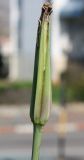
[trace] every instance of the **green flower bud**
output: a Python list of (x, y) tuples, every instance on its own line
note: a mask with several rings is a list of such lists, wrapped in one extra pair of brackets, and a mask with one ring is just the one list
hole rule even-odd
[(37, 35), (37, 40), (36, 49), (35, 58), (34, 73), (33, 82), (32, 93), (31, 104), (30, 111), (30, 115), (31, 119), (34, 124), (44, 125), (48, 119), (49, 117), (51, 105), (51, 71), (50, 54), (50, 28), (49, 30), (50, 23), (49, 25), (50, 18), (50, 14), (52, 10), (50, 3), (45, 3), (42, 8), (42, 11), (41, 16), (39, 22), (38, 30)]

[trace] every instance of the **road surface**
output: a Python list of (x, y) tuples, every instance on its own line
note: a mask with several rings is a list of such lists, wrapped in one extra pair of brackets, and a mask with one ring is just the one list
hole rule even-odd
[[(32, 125), (29, 117), (28, 114), (29, 111), (27, 107), (25, 109), (25, 106), (20, 108), (21, 107), (9, 107), (5, 106), (0, 108), (0, 160), (30, 160), (31, 158), (32, 138)], [(40, 159), (43, 160), (54, 160), (58, 159), (58, 155), (59, 151), (58, 146), (58, 140), (57, 127), (55, 129), (55, 126), (57, 126), (57, 116), (59, 114), (59, 110), (54, 110), (50, 119), (49, 123), (48, 123), (43, 131), (42, 144), (41, 143)], [(72, 129), (71, 124), (69, 130), (67, 130), (66, 137), (65, 145), (64, 149), (66, 157), (69, 157), (65, 159), (67, 160), (84, 160), (84, 132), (82, 128), (82, 130)], [(70, 114), (71, 112), (71, 116), (69, 113), (69, 121), (68, 125), (73, 122), (73, 123), (77, 121), (77, 123), (81, 121), (82, 125), (83, 123), (84, 112), (80, 112), (81, 114), (76, 113), (75, 116), (72, 114), (74, 111), (73, 112), (69, 111)], [(79, 120), (78, 118), (79, 116)], [(71, 131), (70, 129), (71, 127)]]

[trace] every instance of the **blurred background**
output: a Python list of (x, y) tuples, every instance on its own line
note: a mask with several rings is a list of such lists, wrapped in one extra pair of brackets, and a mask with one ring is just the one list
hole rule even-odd
[[(43, 131), (43, 136), (40, 155), (42, 160), (53, 160), (57, 159), (72, 160), (79, 160), (84, 159), (84, 96), (84, 0), (52, 0), (53, 7), (53, 11), (51, 21), (51, 52), (52, 74), (52, 107), (51, 116), (49, 121), (45, 127)], [(0, 160), (26, 160), (31, 159), (32, 138), (32, 134), (33, 130), (29, 115), (30, 102), (31, 98), (32, 83), (33, 75), (34, 61), (36, 40), (38, 21), (40, 16), (42, 4), (47, 0), (36, 1), (30, 0), (0, 0)]]

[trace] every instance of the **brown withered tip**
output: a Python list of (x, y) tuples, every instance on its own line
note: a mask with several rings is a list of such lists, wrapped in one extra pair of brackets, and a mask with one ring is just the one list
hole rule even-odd
[(43, 5), (41, 14), (40, 21), (41, 22), (43, 18), (45, 19), (46, 18), (48, 20), (52, 12), (52, 4), (49, 2), (45, 2), (47, 3), (43, 3), (45, 4)]
[(44, 4), (42, 8), (43, 13), (47, 14), (45, 15), (50, 15), (52, 12), (52, 4), (48, 2), (44, 3)]

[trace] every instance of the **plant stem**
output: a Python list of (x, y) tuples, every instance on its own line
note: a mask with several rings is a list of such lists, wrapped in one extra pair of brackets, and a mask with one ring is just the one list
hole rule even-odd
[(40, 125), (34, 125), (33, 137), (33, 141), (32, 152), (32, 156), (31, 160), (39, 160), (39, 153), (41, 141), (42, 131), (42, 126)]

